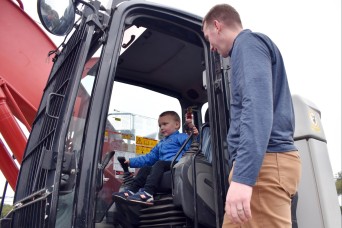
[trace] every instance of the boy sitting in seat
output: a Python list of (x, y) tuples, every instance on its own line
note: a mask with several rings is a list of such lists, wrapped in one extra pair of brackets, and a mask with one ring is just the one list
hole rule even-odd
[[(158, 123), (160, 128), (160, 132), (164, 137), (148, 154), (130, 159), (125, 161), (127, 165), (133, 168), (141, 168), (130, 185), (124, 191), (115, 193), (113, 195), (113, 200), (117, 202), (122, 201), (133, 203), (148, 205), (153, 205), (153, 196), (163, 176), (163, 173), (169, 170), (172, 160), (189, 136), (184, 133), (179, 133), (180, 125), (180, 117), (175, 111), (166, 111), (161, 113), (158, 119)], [(186, 121), (188, 128), (192, 129), (194, 135), (198, 135), (198, 130), (188, 118)], [(181, 155), (178, 156), (177, 161), (181, 158), (183, 153), (190, 147), (191, 139), (184, 148)]]

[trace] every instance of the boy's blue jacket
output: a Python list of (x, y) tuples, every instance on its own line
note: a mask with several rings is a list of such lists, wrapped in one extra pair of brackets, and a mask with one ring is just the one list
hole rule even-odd
[[(172, 134), (168, 136), (161, 140), (160, 141), (149, 153), (143, 156), (139, 156), (134, 158), (129, 159), (130, 163), (130, 167), (135, 168), (139, 168), (145, 166), (151, 166), (160, 160), (167, 161), (172, 161), (174, 157), (188, 137), (188, 135), (184, 133), (179, 133), (179, 131), (177, 131)], [(184, 152), (187, 151), (190, 146), (191, 142), (191, 140), (189, 140), (189, 141), (182, 151), (181, 155), (178, 156), (177, 160), (179, 160)]]

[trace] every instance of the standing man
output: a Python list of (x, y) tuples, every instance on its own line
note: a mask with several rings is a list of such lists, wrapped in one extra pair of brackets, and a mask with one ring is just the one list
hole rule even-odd
[(233, 7), (227, 4), (215, 5), (203, 19), (203, 32), (210, 45), (211, 50), (217, 52), (223, 57), (230, 56), (231, 70), (231, 122), (227, 138), (229, 151), (233, 167), (229, 176), (230, 186), (227, 193), (225, 207), (225, 212), (223, 227), (250, 227), (291, 228), (291, 197), (296, 193), (301, 173), (301, 161), (293, 140), (294, 126), (294, 114), (292, 101), (283, 60), (280, 52), (272, 40), (265, 35), (243, 28), (239, 14)]

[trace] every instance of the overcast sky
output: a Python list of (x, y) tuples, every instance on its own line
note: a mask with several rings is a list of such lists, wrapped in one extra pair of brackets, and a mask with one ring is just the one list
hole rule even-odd
[[(311, 101), (321, 110), (323, 128), (327, 139), (329, 155), (331, 162), (334, 174), (342, 170), (341, 167), (341, 0), (286, 0), (281, 1), (273, 0), (238, 0), (222, 1), (212, 0), (208, 1), (188, 0), (153, 0), (156, 2), (178, 8), (202, 16), (214, 5), (218, 3), (228, 3), (235, 7), (240, 14), (244, 27), (256, 32), (262, 32), (269, 36), (277, 45), (281, 51), (284, 59), (287, 71), (291, 92)], [(36, 1), (26, 0), (22, 0), (26, 12), (37, 21), (36, 6)], [(3, 189), (3, 179), (0, 180), (0, 189)], [(51, 38), (58, 43), (61, 39)]]

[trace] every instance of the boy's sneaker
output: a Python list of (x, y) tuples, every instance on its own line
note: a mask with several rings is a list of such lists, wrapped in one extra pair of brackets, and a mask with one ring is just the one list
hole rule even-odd
[(116, 192), (112, 194), (112, 197), (115, 202), (119, 202), (126, 201), (128, 197), (134, 195), (134, 192), (133, 192), (129, 190), (125, 190), (121, 192)]
[(127, 202), (133, 204), (140, 204), (150, 206), (151, 206), (155, 203), (153, 202), (154, 200), (153, 195), (150, 194), (145, 191), (140, 191), (132, 195), (127, 198)]

